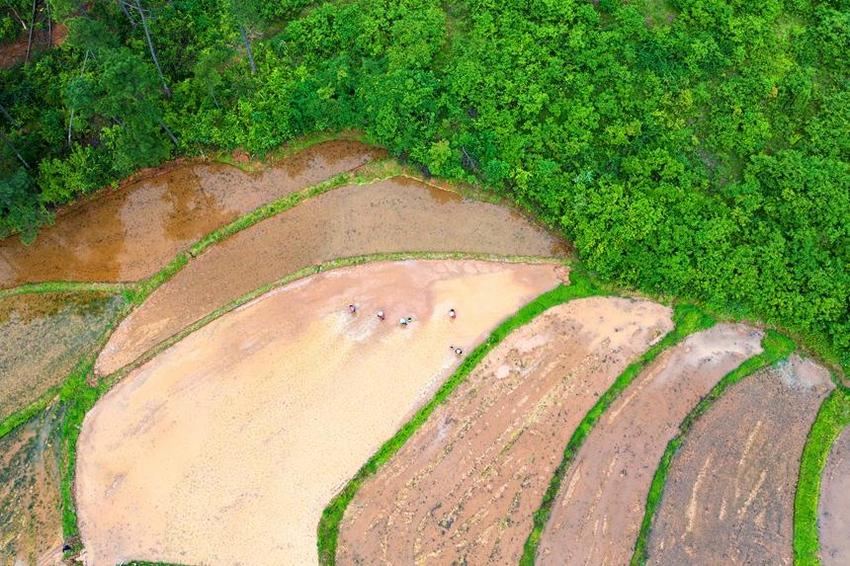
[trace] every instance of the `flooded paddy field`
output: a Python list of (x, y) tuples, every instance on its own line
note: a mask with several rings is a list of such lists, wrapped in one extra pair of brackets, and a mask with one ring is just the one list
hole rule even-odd
[(0, 240), (0, 289), (31, 282), (50, 281), (133, 281), (152, 275), (183, 249), (201, 237), (261, 205), (355, 168), (385, 154), (382, 150), (353, 141), (338, 140), (318, 144), (283, 160), (267, 170), (257, 174), (249, 174), (227, 165), (212, 163), (174, 163), (154, 171), (151, 176), (127, 183), (117, 190), (103, 189), (92, 198), (60, 210), (54, 225), (41, 230), (35, 242), (27, 247), (16, 237)]
[(652, 564), (678, 565), (697, 562), (709, 564), (789, 564), (793, 562), (792, 549), (794, 498), (801, 457), (808, 433), (822, 402), (833, 388), (828, 371), (810, 361), (793, 356), (790, 360), (762, 370), (730, 387), (694, 425), (673, 459), (657, 516), (650, 535), (649, 558)]
[(850, 563), (850, 427), (846, 427), (832, 446), (822, 478), (818, 526), (820, 534), (821, 552), (820, 556), (824, 566), (838, 566)]
[(627, 365), (673, 328), (670, 309), (648, 301), (596, 297), (577, 300), (552, 308), (509, 336), (493, 350), (390, 461), (361, 487), (343, 518), (336, 564), (517, 564), (532, 524), (532, 514), (539, 506), (565, 446), (579, 422)]
[(516, 212), (500, 206), (462, 198), (457, 194), (432, 188), (415, 180), (399, 177), (371, 184), (342, 187), (308, 200), (291, 209), (248, 228), (211, 247), (168, 281), (121, 324), (97, 361), (96, 372), (106, 375), (131, 362), (146, 351), (203, 316), (253, 290), (308, 266), (342, 257), (391, 252), (475, 252), (505, 255), (563, 255), (562, 242)]
[(123, 298), (93, 291), (77, 293), (53, 293), (16, 295), (0, 299), (0, 393), (0, 420), (35, 401), (46, 391), (62, 382), (84, 354), (92, 352), (104, 332), (114, 321), (123, 305)]
[[(324, 272), (275, 290), (207, 325), (130, 374), (97, 403), (85, 419), (79, 442), (76, 493), (81, 532), (89, 565), (112, 564), (138, 559), (186, 563), (312, 564), (316, 562), (316, 526), (324, 506), (366, 460), (456, 368), (461, 358), (450, 347), (471, 351), (500, 322), (536, 296), (560, 284), (561, 269), (551, 265), (510, 264), (475, 261), (410, 261), (372, 264)], [(406, 328), (397, 321), (409, 316), (413, 319)], [(454, 307), (457, 319), (447, 314)], [(375, 316), (380, 309), (387, 320)]]

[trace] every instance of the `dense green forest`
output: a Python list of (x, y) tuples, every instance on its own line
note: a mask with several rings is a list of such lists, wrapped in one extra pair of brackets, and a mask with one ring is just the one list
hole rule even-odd
[(352, 0), (336, 2), (297, 0), (5, 0), (0, 36), (7, 43), (24, 34), (26, 26), (66, 25), (69, 33), (62, 46), (43, 50), (26, 63), (0, 72), (0, 236), (16, 233), (30, 240), (55, 206), (174, 156), (241, 147), (259, 156), (296, 136), (319, 130), (357, 129), (428, 174), (476, 182), (508, 196), (562, 231), (588, 267), (610, 280), (646, 291), (700, 300), (723, 311), (781, 324), (850, 364), (850, 1), (764, 0)]

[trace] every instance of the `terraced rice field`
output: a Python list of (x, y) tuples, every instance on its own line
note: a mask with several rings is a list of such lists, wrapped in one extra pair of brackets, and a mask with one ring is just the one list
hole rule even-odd
[(516, 564), (531, 526), (531, 514), (537, 509), (563, 449), (580, 420), (626, 366), (672, 328), (669, 309), (647, 301), (595, 297), (575, 300), (552, 309), (513, 333), (486, 357), (471, 375), (377, 475), (363, 486), (345, 515), (337, 559), (338, 564), (435, 563)]
[(147, 350), (198, 319), (246, 293), (306, 267), (338, 258), (389, 252), (474, 252), (505, 255), (543, 256), (561, 253), (558, 240), (520, 215), (500, 206), (464, 199), (453, 193), (433, 188), (415, 180), (400, 177), (362, 186), (353, 185), (330, 191), (249, 228), (209, 249), (156, 291), (145, 304), (122, 323), (97, 361), (96, 372), (106, 375), (131, 362)]
[(832, 388), (828, 372), (811, 362), (795, 356), (790, 361), (760, 371), (730, 388), (694, 426), (673, 461), (664, 496), (650, 539), (650, 561), (656, 564), (684, 564), (698, 560), (716, 564), (792, 564), (793, 505), (799, 463), (807, 435), (819, 407)]
[[(784, 564), (800, 544), (800, 455), (816, 444), (813, 423), (825, 423), (821, 406), (834, 387), (828, 369), (785, 348), (775, 355), (771, 331), (712, 318), (693, 306), (669, 306), (598, 284), (574, 258), (566, 265), (568, 245), (519, 213), (415, 179), (376, 148), (340, 139), (319, 144), (251, 174), (221, 164), (175, 163), (63, 211), (32, 248), (11, 239), (0, 241), (0, 288), (42, 281), (76, 281), (0, 292), (0, 564), (118, 564), (136, 560), (200, 564), (526, 564), (628, 564), (639, 540), (650, 564)], [(850, 563), (850, 428), (838, 436), (823, 470), (816, 545), (824, 565)], [(105, 287), (87, 282), (132, 282)]]
[(549, 522), (543, 534), (537, 557), (537, 564), (590, 563), (624, 564), (630, 561), (653, 473), (668, 443), (677, 432), (678, 426), (690, 410), (721, 378), (748, 358), (760, 352), (761, 333), (742, 325), (720, 324), (693, 335), (663, 354), (639, 376), (598, 422), (583, 446), (563, 483)]

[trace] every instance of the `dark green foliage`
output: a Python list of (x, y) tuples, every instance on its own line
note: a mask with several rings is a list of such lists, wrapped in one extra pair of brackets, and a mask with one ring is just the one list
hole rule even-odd
[[(230, 0), (146, 0), (142, 2), (170, 96), (163, 89), (137, 16), (132, 22), (113, 1), (54, 2), (71, 31), (67, 42), (27, 65), (0, 72), (0, 101), (9, 117), (0, 118), (5, 143), (0, 158), (0, 196), (0, 233), (32, 234), (48, 208), (176, 155), (239, 147), (261, 155), (302, 133), (353, 128), (430, 174), (481, 183), (527, 207), (570, 239), (588, 267), (610, 281), (651, 292), (679, 296), (737, 316), (764, 319), (806, 339), (808, 345), (846, 366), (850, 363), (850, 56), (850, 8), (845, 2), (689, 0), (518, 2), (392, 0), (237, 2)], [(250, 43), (257, 70), (252, 75), (242, 31)]]

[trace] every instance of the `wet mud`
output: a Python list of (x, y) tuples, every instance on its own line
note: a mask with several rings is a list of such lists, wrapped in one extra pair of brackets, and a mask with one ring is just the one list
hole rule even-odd
[(512, 334), (496, 347), (378, 474), (364, 484), (348, 508), (342, 523), (337, 558), (337, 564), (517, 564), (532, 524), (532, 513), (537, 509), (566, 444), (579, 422), (627, 365), (673, 328), (670, 309), (647, 301), (594, 297), (556, 306)]
[(819, 529), (821, 548), (820, 558), (824, 566), (841, 566), (850, 564), (850, 427), (846, 427), (833, 445), (823, 473), (819, 506)]
[(255, 289), (308, 266), (342, 257), (389, 252), (478, 252), (507, 255), (556, 255), (564, 252), (560, 241), (512, 210), (500, 206), (464, 199), (453, 193), (434, 189), (417, 181), (400, 177), (368, 185), (342, 187), (306, 201), (287, 211), (244, 230), (208, 249), (151, 295), (147, 302), (124, 320), (97, 361), (96, 372), (104, 376), (131, 362), (146, 351), (212, 311)]
[(694, 334), (662, 354), (639, 375), (602, 416), (581, 447), (564, 480), (541, 538), (536, 564), (629, 564), (642, 519), (646, 500), (652, 478), (667, 444), (679, 431), (679, 425), (692, 408), (724, 376), (748, 358), (761, 352), (761, 333), (743, 325), (721, 324)]
[(63, 382), (80, 358), (95, 347), (109, 325), (113, 323), (123, 304), (122, 298), (99, 293), (50, 293), (18, 295), (0, 299), (0, 420), (35, 401), (48, 389)]
[(672, 461), (662, 500), (651, 533), (648, 547), (650, 564), (792, 564), (793, 507), (800, 460), (807, 436), (821, 403), (832, 389), (828, 370), (794, 356), (789, 361), (760, 371), (729, 388), (694, 425)]
[[(316, 564), (316, 529), (323, 507), (381, 444), (395, 433), (461, 362), (450, 345), (470, 351), (501, 321), (536, 296), (560, 283), (561, 269), (551, 265), (506, 264), (471, 261), (412, 261), (372, 264), (322, 273), (277, 289), (215, 320), (130, 374), (98, 402), (85, 418), (78, 446), (76, 497), (80, 527), (89, 565), (114, 564), (136, 559), (194, 564)], [(413, 321), (405, 328), (398, 321), (409, 316)], [(447, 313), (456, 308), (456, 320)], [(358, 307), (351, 315), (348, 304)]]
[(215, 163), (185, 164), (176, 163), (162, 168), (147, 178), (127, 183), (117, 190), (104, 189), (92, 199), (65, 208), (58, 214), (54, 225), (43, 229), (34, 243), (27, 247), (16, 237), (0, 240), (0, 289), (30, 282), (66, 280), (75, 281), (135, 281), (155, 273), (178, 253), (203, 236), (261, 205), (355, 168), (383, 154), (382, 150), (351, 141), (339, 140), (319, 144), (287, 158), (268, 170), (252, 175), (230, 166)]

